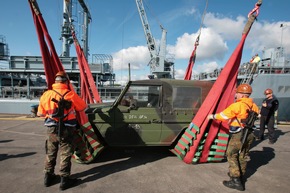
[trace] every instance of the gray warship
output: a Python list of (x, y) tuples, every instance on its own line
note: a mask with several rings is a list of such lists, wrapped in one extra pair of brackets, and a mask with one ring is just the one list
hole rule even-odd
[[(249, 83), (253, 88), (253, 92), (251, 96), (257, 105), (261, 107), (262, 101), (265, 97), (264, 94), (264, 90), (268, 88), (272, 89), (274, 94), (278, 99), (280, 104), (279, 108), (276, 114), (277, 123), (290, 122), (290, 108), (286, 108), (290, 106), (290, 60), (284, 54), (284, 47), (278, 47), (276, 48), (269, 48), (262, 51), (262, 55), (261, 60), (256, 66), (251, 65), (247, 62), (240, 65), (238, 77), (238, 84), (243, 83)], [(212, 72), (205, 73), (201, 73), (194, 76), (194, 79), (201, 80), (210, 80), (215, 81), (219, 75), (222, 69), (217, 69)]]

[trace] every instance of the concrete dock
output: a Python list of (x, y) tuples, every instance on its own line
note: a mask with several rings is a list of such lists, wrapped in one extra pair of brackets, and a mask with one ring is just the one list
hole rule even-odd
[[(155, 147), (145, 148), (111, 148), (107, 147), (93, 163), (87, 164), (81, 164), (73, 163), (72, 168), (72, 177), (80, 179), (80, 183), (64, 192), (109, 193), (191, 193), (195, 192), (200, 193), (230, 193), (239, 191), (227, 188), (223, 186), (222, 181), (228, 179), (227, 172), (228, 162), (197, 164), (196, 165), (186, 164), (180, 160), (166, 148)], [(26, 193), (59, 192), (59, 182), (49, 187), (44, 187), (43, 182), (43, 177), (45, 129), (43, 125), (43, 120), (39, 118), (28, 118), (24, 115), (0, 114), (0, 192), (5, 193)], [(258, 141), (254, 142), (250, 155), (252, 160), (248, 163), (248, 168), (246, 176), (246, 190), (243, 192), (256, 193), (283, 193), (290, 192), (290, 125), (279, 125), (276, 130), (277, 142), (273, 145), (268, 144), (267, 135), (266, 131), (266, 138), (263, 142)], [(56, 174), (58, 174), (58, 165), (57, 163)]]

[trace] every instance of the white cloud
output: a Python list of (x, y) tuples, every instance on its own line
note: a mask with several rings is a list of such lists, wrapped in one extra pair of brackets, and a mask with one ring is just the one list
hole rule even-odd
[[(248, 40), (248, 46), (253, 49), (253, 53), (261, 51), (266, 48), (270, 48), (277, 47), (281, 46), (281, 42), (283, 47), (288, 48), (290, 47), (290, 22), (276, 22), (272, 23), (266, 22), (258, 22), (253, 25), (253, 28), (250, 33)], [(290, 55), (290, 49), (286, 49), (286, 54)], [(283, 29), (279, 26), (283, 23)]]
[(207, 14), (206, 15), (204, 21), (204, 25), (208, 27), (209, 28), (213, 29), (215, 33), (219, 34), (225, 40), (234, 40), (240, 38), (246, 21), (246, 18), (242, 16), (239, 16), (235, 19), (228, 18), (218, 14), (209, 13)]
[[(204, 22), (204, 26), (201, 30), (200, 43), (197, 49), (197, 56), (193, 74), (203, 72), (211, 72), (215, 69), (223, 66), (226, 62), (234, 50), (240, 40), (247, 18), (242, 16), (239, 16), (234, 19), (220, 15), (211, 13), (207, 13)], [(250, 58), (252, 54), (261, 52), (264, 48), (281, 47), (281, 36), (284, 47), (289, 48), (290, 46), (290, 22), (275, 22), (255, 21), (255, 22), (247, 38), (244, 49), (244, 56)], [(128, 63), (131, 63), (131, 69), (134, 73), (134, 70), (141, 70), (141, 75), (132, 75), (131, 79), (134, 80), (147, 78), (146, 70), (149, 74), (148, 62), (151, 60), (147, 46), (137, 46), (124, 49), (114, 54), (114, 70), (128, 69)], [(183, 79), (189, 58), (194, 48), (194, 45), (198, 32), (195, 33), (184, 33), (175, 39), (176, 41), (175, 45), (167, 45), (167, 53), (173, 54), (176, 60), (175, 65), (175, 79)], [(128, 77), (121, 76), (121, 80), (128, 79)], [(280, 28), (280, 23), (284, 23), (284, 27)], [(290, 49), (286, 49), (286, 53), (290, 54)], [(156, 41), (158, 45), (159, 40)]]
[[(220, 60), (224, 58), (224, 56), (228, 49), (226, 44), (220, 35), (216, 33), (213, 29), (209, 28), (204, 28), (206, 29), (202, 29), (200, 38), (199, 43), (200, 43), (197, 49), (197, 56), (198, 60), (211, 59), (220, 59)], [(199, 33), (191, 34), (186, 33), (177, 39), (177, 41), (175, 47), (175, 53), (176, 59), (182, 59), (189, 58), (194, 48), (194, 44)]]
[(175, 79), (184, 79), (185, 71), (187, 69), (176, 69), (175, 72)]
[(189, 9), (188, 8), (185, 12), (184, 11), (185, 15), (190, 15), (199, 14), (199, 11), (195, 9), (197, 8), (193, 7)]
[(211, 62), (198, 65), (200, 64), (198, 64), (196, 65), (194, 70), (193, 73), (208, 72), (206, 73), (211, 72), (212, 72), (220, 66), (216, 63), (218, 62), (213, 61)]
[(130, 47), (126, 49), (123, 49), (118, 52), (113, 54), (114, 62), (114, 70), (128, 69), (128, 63), (130, 63), (130, 66), (131, 70), (138, 70), (143, 69), (146, 67), (150, 60), (150, 55), (147, 47), (143, 46), (139, 46), (135, 47)]
[[(219, 68), (219, 66), (216, 62), (212, 61), (212, 62), (200, 64), (195, 64), (192, 74), (192, 79), (194, 75), (197, 75), (202, 72), (213, 72), (214, 70)], [(184, 77), (186, 69), (176, 69), (175, 72), (175, 79), (184, 79)]]
[[(116, 76), (116, 78), (115, 83), (118, 84), (122, 85), (126, 85), (126, 84), (129, 80), (129, 74), (128, 76), (129, 72), (127, 71), (116, 71), (114, 72), (118, 74), (118, 76)], [(140, 75), (139, 73), (137, 74), (136, 72), (138, 71), (131, 71), (131, 80), (141, 80), (148, 79), (148, 72), (144, 71), (143, 71), (144, 73)], [(125, 74), (127, 75), (124, 75)]]
[(126, 85), (126, 83), (127, 83), (129, 79), (128, 76), (126, 76), (118, 75), (117, 77), (116, 75), (116, 79), (115, 83), (122, 85)]

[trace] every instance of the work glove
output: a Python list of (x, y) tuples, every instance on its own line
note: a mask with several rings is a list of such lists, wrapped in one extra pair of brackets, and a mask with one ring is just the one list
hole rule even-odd
[(214, 116), (214, 114), (210, 114), (206, 117), (210, 120), (213, 119), (215, 119)]

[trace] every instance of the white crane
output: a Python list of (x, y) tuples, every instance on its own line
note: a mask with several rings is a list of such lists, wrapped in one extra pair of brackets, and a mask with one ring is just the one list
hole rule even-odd
[(147, 45), (150, 53), (151, 59), (149, 63), (150, 67), (150, 71), (151, 75), (150, 74), (149, 78), (174, 78), (173, 71), (173, 62), (170, 62), (166, 61), (165, 57), (166, 51), (166, 37), (167, 31), (160, 25), (162, 31), (162, 35), (159, 50), (156, 46), (155, 40), (152, 35), (143, 4), (142, 0), (136, 0), (136, 3), (140, 17), (143, 27), (145, 35), (147, 41)]

